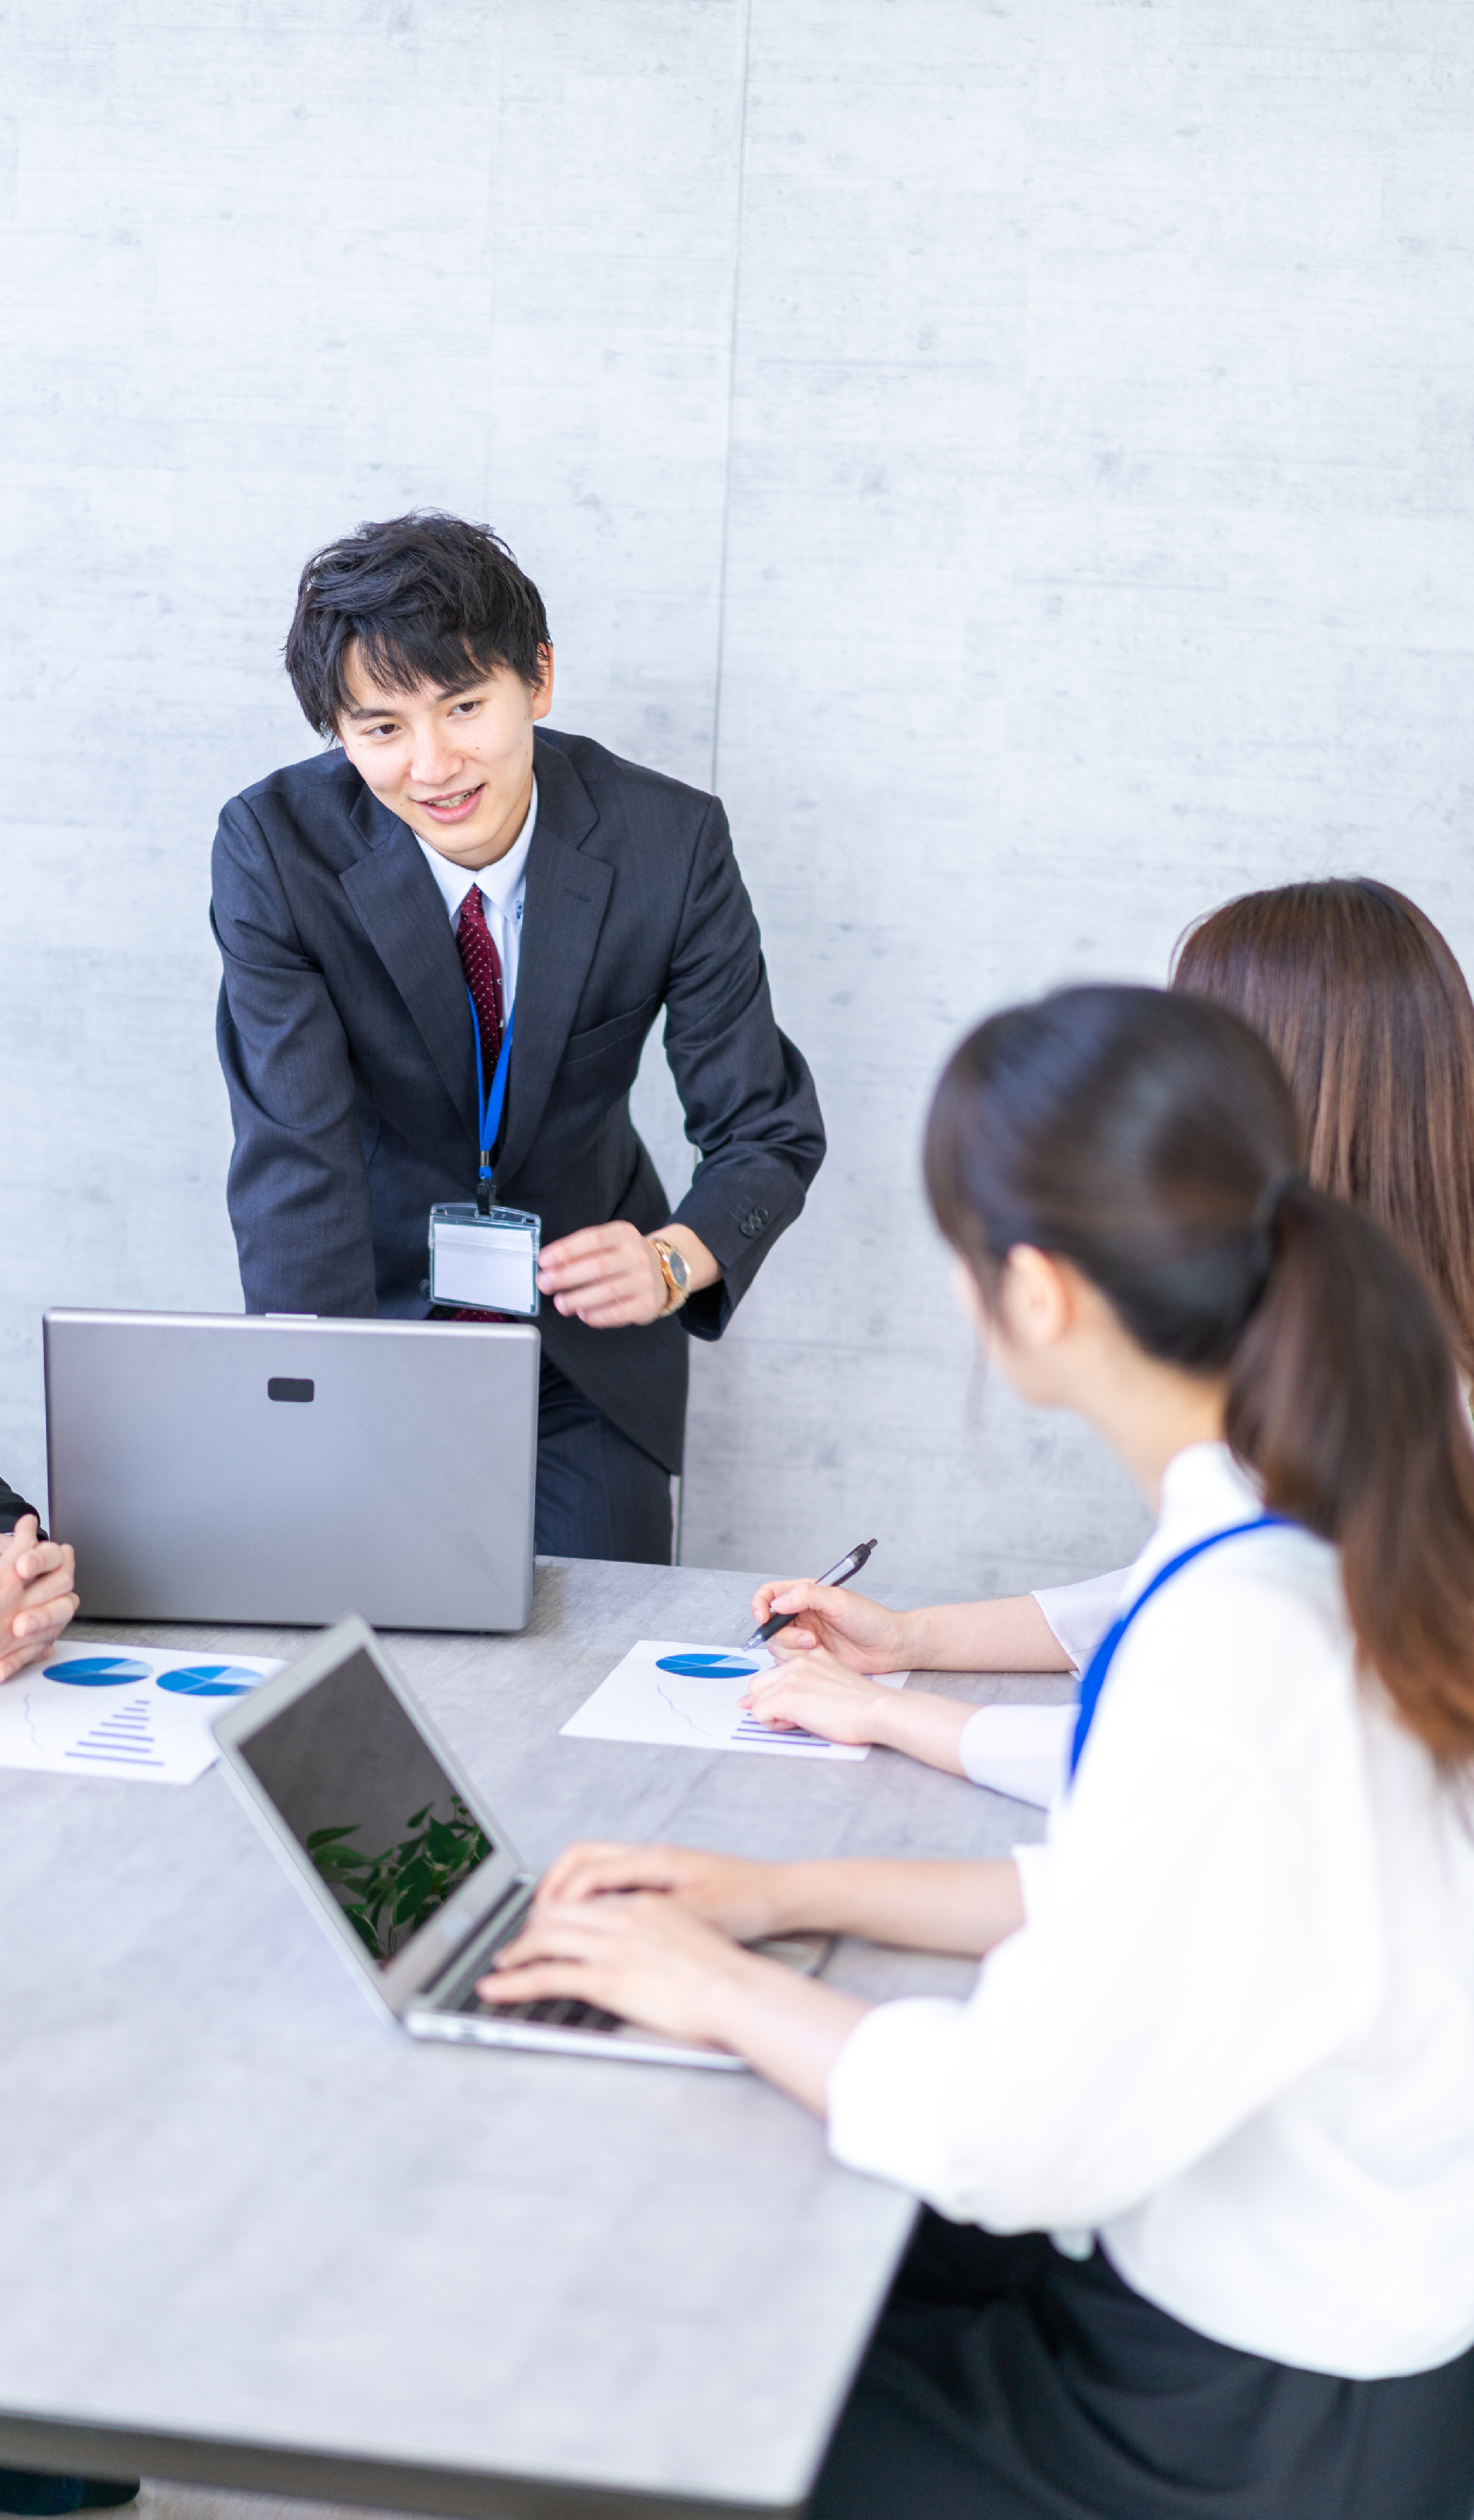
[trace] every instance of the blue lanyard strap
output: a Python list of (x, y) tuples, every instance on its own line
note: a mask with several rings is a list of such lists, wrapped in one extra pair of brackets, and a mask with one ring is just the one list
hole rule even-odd
[(473, 997), (468, 986), (468, 1001), (471, 1011), (475, 1051), (479, 1138), (479, 1181), (489, 1184), (492, 1180), (492, 1161), (505, 1103), (515, 1009), (514, 1002), (508, 1013), (489, 1096), (485, 1090), (484, 1058), (480, 1024)]
[(1193, 1559), (1232, 1538), (1273, 1527), (1287, 1527), (1289, 1517), (1268, 1513), (1210, 1534), (1179, 1552), (1160, 1569), (1123, 1614), (1116, 1619), (1096, 1647), (1084, 1674), (1069, 1765), (1069, 1778), (1073, 1779), (1117, 1650), (1131, 1624), (1152, 1596)]

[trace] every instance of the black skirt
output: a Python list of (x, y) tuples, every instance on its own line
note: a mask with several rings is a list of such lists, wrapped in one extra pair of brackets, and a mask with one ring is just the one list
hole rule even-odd
[(810, 2520), (1470, 2520), (1474, 2507), (1474, 2350), (1435, 2371), (1362, 2382), (1287, 2366), (1206, 2339), (1133, 2292), (1098, 2250), (1084, 2263), (1063, 2257), (1041, 2235), (1002, 2239), (926, 2212), (923, 2216), (816, 2484)]

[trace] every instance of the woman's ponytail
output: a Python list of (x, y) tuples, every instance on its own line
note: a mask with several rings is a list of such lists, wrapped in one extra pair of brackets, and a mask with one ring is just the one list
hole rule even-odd
[(1375, 1671), (1407, 1725), (1441, 1759), (1474, 1759), (1474, 1446), (1446, 1330), (1431, 1297), (1385, 1232), (1366, 1216), (1294, 1178), (1273, 1201), (1269, 1278), (1231, 1357), (1226, 1421), (1228, 1441), (1263, 1486), (1266, 1504), (1339, 1546), (1349, 1612), (1364, 1662)]
[(939, 1085), (926, 1130), (926, 1182), (939, 1225), (989, 1292), (1010, 1249), (1025, 1244), (1068, 1259), (1098, 1288), (1145, 1354), (1225, 1382), (1227, 1440), (1262, 1484), (1267, 1505), (1334, 1543), (1341, 1552), (1347, 1602), (1363, 1663), (1378, 1676), (1407, 1725), (1442, 1761), (1474, 1762), (1474, 1447), (1446, 1328), (1433, 1297), (1388, 1235), (1365, 1214), (1310, 1188), (1291, 1092), (1264, 1042), (1234, 1014), (1202, 1000), (1139, 988), (1081, 987), (992, 1016), (959, 1047)]

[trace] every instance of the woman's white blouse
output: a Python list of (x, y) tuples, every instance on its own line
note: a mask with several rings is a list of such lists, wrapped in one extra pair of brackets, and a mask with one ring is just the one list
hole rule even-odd
[[(961, 1768), (972, 1782), (1041, 1808), (1048, 1808), (1060, 1786), (1077, 1717), (1074, 1705), (996, 1704), (978, 1708), (965, 1725), (958, 1746)], [(1124, 1568), (1066, 1586), (1036, 1590), (1033, 1596), (1056, 1640), (1077, 1670), (1083, 1671), (1132, 1587), (1136, 1568)]]
[[(1431, 2368), (1474, 2342), (1474, 1829), (1470, 1800), (1401, 1727), (1376, 1684), (1359, 1685), (1335, 1552), (1301, 1530), (1273, 1530), (1228, 1543), (1187, 1566), (1147, 1604), (1120, 1646), (1073, 1787), (1054, 1802), (1046, 1845), (1018, 1849), (1027, 1923), (985, 1960), (969, 2001), (912, 2000), (875, 2006), (846, 2041), (828, 2084), (829, 2143), (841, 2161), (913, 2188), (948, 2216), (1005, 2232), (1044, 2228), (1077, 2254), (1096, 2235), (1115, 2268), (1140, 2293), (1202, 2333), (1284, 2362), (1362, 2378)], [(1161, 1518), (1130, 1589), (1195, 1539), (1261, 1510), (1259, 1496), (1222, 1445), (1182, 1453), (1164, 1477)]]

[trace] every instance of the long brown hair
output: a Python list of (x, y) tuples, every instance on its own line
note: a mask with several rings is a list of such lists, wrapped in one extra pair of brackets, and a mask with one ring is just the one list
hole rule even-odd
[(1267, 1041), (1287, 1077), (1301, 1118), (1312, 1184), (1364, 1208), (1389, 1231), (1430, 1284), (1444, 1307), (1461, 1370), (1474, 1378), (1474, 1004), (1457, 962), (1438, 929), (1407, 896), (1371, 878), (1310, 880), (1238, 897), (1206, 916), (1185, 932), (1175, 955), (1172, 987), (1230, 1008)]
[(1021, 1242), (1070, 1260), (1105, 1295), (1129, 1333), (1148, 1355), (1227, 1379), (1226, 1436), (1261, 1484), (1266, 1504), (1339, 1546), (1347, 1603), (1362, 1660), (1378, 1675), (1407, 1727), (1442, 1760), (1474, 1760), (1474, 1457), (1446, 1328), (1432, 1295), (1392, 1238), (1366, 1212), (1313, 1187), (1301, 1169), (1301, 1127), (1286, 1080), (1262, 1038), (1233, 1012), (1184, 993), (1092, 985), (990, 1017), (955, 1053), (936, 1091), (925, 1138), (926, 1186), (941, 1228), (989, 1293), (1010, 1249)]

